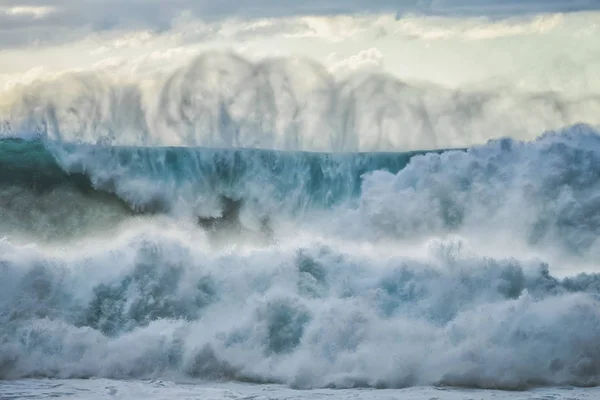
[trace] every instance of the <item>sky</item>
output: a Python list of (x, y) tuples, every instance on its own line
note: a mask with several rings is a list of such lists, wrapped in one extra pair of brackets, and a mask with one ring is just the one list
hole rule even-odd
[(394, 13), (400, 17), (409, 13), (455, 16), (486, 16), (494, 18), (537, 13), (573, 12), (600, 9), (599, 0), (494, 0), (327, 0), (305, 0), (301, 1), (279, 0), (122, 0), (1, 0), (0, 5), (0, 21), (1, 43), (4, 48), (26, 46), (32, 43), (64, 43), (82, 38), (93, 33), (146, 29), (157, 32), (173, 29), (176, 25), (175, 21), (183, 15), (188, 15), (192, 18), (213, 22), (230, 18), (252, 19), (296, 17), (304, 15), (323, 16), (363, 13)]
[[(449, 86), (493, 79), (507, 79), (515, 68), (531, 72), (530, 64), (541, 62), (583, 64), (583, 70), (597, 58), (600, 46), (595, 38), (600, 32), (600, 0), (348, 0), (219, 0), (0, 0), (0, 88), (70, 70), (110, 69), (113, 73), (143, 74), (164, 71), (210, 49), (231, 50), (251, 58), (289, 56), (311, 58), (335, 72), (377, 67), (404, 79), (419, 79)], [(556, 79), (554, 83), (532, 83), (532, 87), (554, 90), (569, 85)], [(579, 86), (584, 87), (590, 84), (582, 81)]]

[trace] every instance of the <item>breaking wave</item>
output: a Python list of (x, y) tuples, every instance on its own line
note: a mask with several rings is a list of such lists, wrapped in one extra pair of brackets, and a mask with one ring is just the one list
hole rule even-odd
[(28, 377), (163, 377), (275, 382), (297, 387), (400, 387), (431, 384), (510, 389), (541, 385), (599, 385), (600, 377), (600, 275), (595, 272), (598, 253), (600, 173), (600, 134), (592, 126), (577, 125), (527, 141), (501, 139), (465, 149), (387, 153), (316, 153), (296, 151), (194, 147), (149, 147), (65, 142), (46, 137), (37, 140), (5, 139), (0, 144), (0, 223), (5, 237), (0, 243), (0, 379)]
[(386, 153), (331, 153), (285, 152), (251, 149), (221, 149), (178, 147), (118, 147), (9, 139), (0, 141), (0, 167), (5, 173), (0, 177), (3, 220), (0, 224), (4, 229), (25, 227), (43, 234), (55, 235), (61, 231), (72, 234), (74, 229), (88, 225), (98, 232), (102, 222), (113, 224), (122, 218), (149, 215), (162, 215), (190, 222), (234, 213), (251, 218), (244, 221), (252, 225), (252, 220), (269, 214), (274, 221), (279, 217), (302, 217), (312, 211), (323, 210), (359, 199), (362, 174), (376, 170), (399, 171), (415, 156), (424, 152)]

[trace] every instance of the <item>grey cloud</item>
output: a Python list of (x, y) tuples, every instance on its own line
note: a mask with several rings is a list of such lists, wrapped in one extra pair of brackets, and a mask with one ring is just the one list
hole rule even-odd
[(22, 46), (32, 42), (45, 43), (67, 42), (90, 33), (121, 29), (146, 29), (161, 31), (170, 29), (173, 19), (183, 12), (188, 12), (197, 18), (207, 21), (213, 21), (230, 17), (258, 18), (303, 15), (326, 15), (343, 13), (394, 12), (400, 16), (411, 12), (444, 15), (484, 15), (494, 17), (502, 17), (517, 14), (545, 12), (567, 12), (600, 9), (600, 0), (508, 0), (500, 2), (493, 0), (295, 0), (118, 0), (26, 0), (0, 0), (0, 8), (30, 6), (55, 8), (54, 12), (39, 18), (28, 15), (11, 15), (0, 12), (0, 48)]

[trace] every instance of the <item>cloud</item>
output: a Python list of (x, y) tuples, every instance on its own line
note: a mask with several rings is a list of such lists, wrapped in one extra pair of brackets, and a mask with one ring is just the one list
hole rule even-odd
[(28, 16), (32, 17), (36, 19), (42, 18), (55, 11), (54, 7), (44, 6), (17, 6), (13, 7), (0, 7), (0, 13), (5, 14), (11, 16)]
[[(321, 0), (290, 1), (274, 0), (172, 0), (168, 1), (154, 0), (25, 0), (3, 0), (0, 9), (0, 47), (7, 48), (35, 44), (41, 45), (70, 42), (97, 32), (146, 30), (157, 32), (170, 31), (181, 16), (187, 15), (189, 19), (202, 21), (207, 24), (230, 19), (240, 19), (252, 21), (274, 18), (305, 16), (325, 16), (349, 14), (392, 13), (399, 17), (411, 14), (442, 15), (483, 16), (495, 18), (526, 14), (578, 11), (600, 9), (600, 3), (595, 0), (574, 0), (566, 2), (562, 0), (509, 0), (501, 2), (485, 0), (330, 0), (325, 2)], [(251, 29), (267, 31), (274, 26), (259, 23)]]
[(429, 40), (441, 40), (455, 38), (470, 40), (480, 40), (491, 39), (509, 36), (516, 36), (530, 34), (541, 34), (549, 32), (558, 27), (562, 24), (564, 19), (562, 14), (542, 15), (528, 21), (515, 21), (505, 20), (488, 23), (486, 24), (479, 20), (474, 19), (470, 20), (466, 20), (463, 24), (454, 24), (450, 26), (442, 20), (438, 18), (407, 18), (399, 21), (398, 25), (395, 32), (401, 34), (411, 37)]
[(332, 66), (328, 69), (333, 73), (338, 73), (362, 71), (377, 71), (383, 67), (384, 55), (376, 48), (369, 48), (347, 58), (340, 60), (338, 56), (334, 53), (329, 56), (327, 62)]
[[(249, 19), (233, 18), (203, 22), (187, 11), (172, 20), (170, 29), (161, 31), (144, 28), (95, 32), (80, 36), (82, 32), (64, 27), (56, 29), (73, 39), (69, 44), (18, 48), (0, 50), (0, 92), (30, 78), (21, 76), (42, 66), (43, 75), (53, 75), (67, 71), (104, 70), (119, 77), (152, 80), (189, 61), (192, 57), (211, 50), (235, 51), (252, 60), (274, 57), (299, 57), (317, 61), (336, 74), (367, 69), (387, 73), (408, 81), (417, 80), (455, 88), (477, 85), (511, 85), (527, 91), (556, 91), (574, 93), (600, 93), (600, 82), (596, 72), (599, 66), (600, 42), (596, 39), (600, 33), (600, 12), (539, 14), (498, 19), (483, 17), (451, 17), (408, 14), (398, 19), (395, 13), (324, 16), (309, 16)], [(32, 21), (35, 14), (41, 20), (57, 18), (58, 6), (49, 13), (21, 12), (21, 17)], [(32, 28), (24, 28), (30, 36), (37, 31)]]

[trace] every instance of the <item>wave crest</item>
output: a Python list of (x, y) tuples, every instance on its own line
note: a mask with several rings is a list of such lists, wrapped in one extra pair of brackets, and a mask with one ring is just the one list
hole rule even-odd
[(486, 145), (471, 148), (466, 151), (451, 151), (438, 154), (431, 153), (413, 158), (410, 163), (396, 174), (383, 171), (374, 171), (366, 176), (363, 183), (360, 210), (363, 222), (371, 227), (374, 234), (408, 238), (425, 235), (457, 232), (500, 240), (511, 237), (517, 242), (532, 245), (546, 244), (552, 246), (558, 244), (564, 248), (579, 253), (595, 248), (600, 226), (600, 220), (597, 215), (599, 186), (597, 177), (600, 173), (600, 138), (597, 131), (587, 125), (578, 125), (559, 132), (549, 133), (531, 142), (523, 142), (510, 139), (493, 140)]

